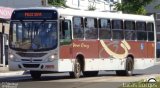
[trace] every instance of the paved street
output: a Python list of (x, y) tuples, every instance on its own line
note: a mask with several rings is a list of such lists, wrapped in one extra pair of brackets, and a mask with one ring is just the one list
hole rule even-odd
[(115, 72), (112, 72), (100, 71), (99, 75), (96, 77), (82, 77), (78, 79), (74, 79), (70, 78), (68, 73), (59, 73), (47, 74), (43, 74), (41, 80), (36, 80), (38, 81), (32, 80), (32, 79), (29, 74), (21, 75), (23, 76), (18, 76), (2, 77), (1, 75), (0, 80), (0, 81), (3, 85), (7, 83), (18, 83), (18, 88), (36, 88), (34, 87), (41, 88), (52, 88), (50, 87), (59, 88), (116, 88), (124, 83), (121, 82), (128, 82), (137, 81), (142, 79), (146, 79), (150, 77), (151, 76), (158, 76), (160, 72), (159, 67), (160, 69), (160, 65), (156, 65), (156, 66), (149, 68), (145, 70), (135, 70), (134, 72), (134, 76), (130, 77), (117, 76), (116, 77)]

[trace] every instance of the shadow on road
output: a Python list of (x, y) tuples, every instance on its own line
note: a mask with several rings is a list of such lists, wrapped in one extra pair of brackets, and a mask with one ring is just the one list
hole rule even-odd
[[(73, 81), (76, 80), (78, 80), (73, 78), (70, 77), (68, 73), (54, 73), (56, 74), (53, 73), (51, 74), (43, 74), (41, 78), (42, 79), (37, 80), (33, 80), (29, 74), (21, 76), (8, 77), (0, 78), (0, 82), (30, 82), (35, 81), (33, 82), (38, 81), (36, 82), (45, 81), (51, 81), (62, 80), (71, 79), (72, 80), (73, 79)], [(127, 77), (125, 76), (116, 76), (118, 75), (111, 73), (113, 74), (106, 74), (102, 73), (104, 74), (99, 74), (98, 76), (94, 76), (94, 78), (99, 77)], [(78, 79), (84, 79), (91, 78), (93, 77), (86, 77), (80, 76), (82, 77)], [(140, 76), (144, 74), (142, 74), (135, 74), (132, 76)]]

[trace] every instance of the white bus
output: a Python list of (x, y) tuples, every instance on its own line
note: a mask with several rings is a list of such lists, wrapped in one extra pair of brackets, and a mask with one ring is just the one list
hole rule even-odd
[(153, 16), (147, 16), (127, 14), (117, 13), (104, 12), (88, 11), (77, 10), (65, 8), (44, 7), (42, 8), (27, 8), (14, 10), (12, 15), (10, 24), (9, 43), (9, 66), (10, 70), (29, 70), (33, 79), (39, 79), (42, 73), (47, 72), (69, 72), (71, 77), (78, 78), (80, 77), (82, 72), (84, 76), (94, 76), (98, 75), (98, 71), (105, 70), (111, 71), (116, 71), (116, 75), (122, 75), (131, 76), (134, 69), (144, 69), (153, 66), (156, 60), (156, 41), (155, 24)]

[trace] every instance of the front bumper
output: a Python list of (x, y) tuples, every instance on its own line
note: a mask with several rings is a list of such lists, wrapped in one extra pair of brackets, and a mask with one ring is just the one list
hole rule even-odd
[(58, 63), (57, 65), (56, 61), (50, 62), (43, 62), (39, 63), (29, 62), (16, 62), (12, 61), (10, 62), (9, 63), (9, 70), (13, 70), (11, 71), (15, 70), (13, 71), (18, 70), (31, 70), (35, 71), (33, 70), (38, 71), (58, 71), (58, 65), (57, 67)]

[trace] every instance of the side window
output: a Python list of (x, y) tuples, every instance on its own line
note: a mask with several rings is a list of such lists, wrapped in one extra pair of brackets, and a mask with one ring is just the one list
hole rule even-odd
[(123, 29), (123, 21), (121, 20), (112, 20), (112, 38), (115, 39), (123, 39), (124, 38)]
[(99, 38), (102, 39), (110, 39), (111, 37), (111, 23), (109, 19), (99, 19)]
[(71, 42), (71, 21), (69, 20), (65, 20), (61, 21), (61, 28), (60, 32), (61, 44), (64, 44), (62, 45), (66, 44), (70, 44)]
[(133, 21), (125, 21), (124, 23), (125, 35), (125, 39), (128, 40), (135, 40), (136, 38), (135, 24), (135, 22)]
[(147, 23), (147, 27), (146, 28), (148, 37), (148, 41), (154, 41), (154, 27), (153, 23), (149, 22), (151, 23)]
[(146, 23), (144, 22), (136, 22), (136, 26), (137, 34), (137, 40), (147, 40), (147, 36), (146, 27)]
[(85, 18), (85, 38), (88, 39), (97, 39), (98, 38), (98, 34), (97, 23), (97, 19), (95, 18)]
[(81, 17), (73, 17), (73, 37), (76, 38), (84, 38), (84, 33), (83, 22), (83, 18)]

